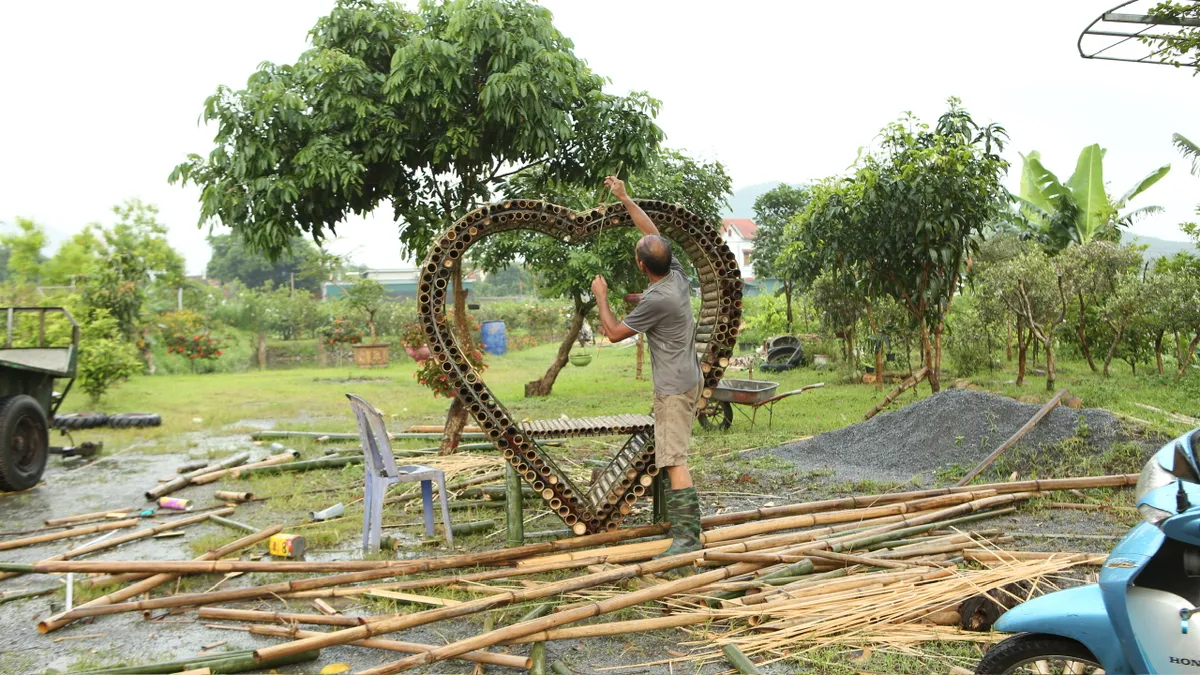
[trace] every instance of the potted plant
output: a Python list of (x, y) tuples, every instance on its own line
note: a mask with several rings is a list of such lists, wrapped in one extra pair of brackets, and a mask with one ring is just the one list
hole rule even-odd
[(421, 325), (418, 323), (410, 326), (401, 334), (401, 343), (410, 357), (419, 365), (431, 358), (431, 352), (427, 344), (426, 335), (424, 330)]
[(353, 345), (355, 362), (360, 368), (379, 367), (386, 367), (389, 361), (388, 344), (377, 342), (375, 317), (386, 296), (386, 291), (381, 284), (371, 279), (364, 279), (359, 280), (346, 290), (347, 303), (353, 308), (360, 311), (366, 316), (370, 335), (370, 342)]

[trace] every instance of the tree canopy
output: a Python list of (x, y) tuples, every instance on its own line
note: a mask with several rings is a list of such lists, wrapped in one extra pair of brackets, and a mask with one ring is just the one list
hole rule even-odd
[(560, 180), (599, 184), (600, 177), (618, 166), (641, 167), (652, 155), (663, 134), (653, 120), (660, 104), (641, 92), (619, 97), (603, 92), (605, 80), (574, 55), (572, 43), (555, 28), (549, 10), (528, 0), (423, 0), (412, 13), (398, 3), (375, 0), (341, 0), (310, 32), (311, 47), (293, 64), (264, 63), (240, 91), (222, 87), (205, 103), (203, 118), (217, 127), (214, 149), (205, 157), (192, 155), (171, 173), (172, 181), (201, 187), (201, 222), (216, 221), (229, 226), (253, 248), (278, 257), (298, 233), (307, 233), (319, 242), (350, 214), (365, 214), (388, 200), (402, 225), (398, 238), (403, 249), (421, 256), (434, 236), (474, 205), (487, 200), (498, 183), (529, 166), (540, 166)]
[(224, 281), (239, 281), (249, 288), (259, 288), (270, 282), (277, 286), (293, 286), (311, 291), (317, 290), (322, 275), (320, 271), (320, 253), (312, 243), (302, 236), (295, 236), (281, 255), (274, 261), (247, 246), (239, 234), (210, 235), (208, 241), (212, 249), (212, 256), (207, 264), (206, 273), (208, 277)]

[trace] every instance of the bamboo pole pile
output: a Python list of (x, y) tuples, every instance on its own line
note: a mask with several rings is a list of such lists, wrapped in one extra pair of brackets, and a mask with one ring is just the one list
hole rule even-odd
[[(401, 560), (301, 560), (228, 558), (280, 530), (262, 530), (191, 561), (75, 560), (71, 554), (29, 564), (0, 563), (0, 573), (104, 573), (145, 576), (129, 586), (43, 621), (38, 628), (45, 633), (82, 618), (134, 611), (197, 608), (201, 620), (235, 622), (232, 628), (284, 642), (259, 647), (249, 658), (262, 665), (340, 644), (397, 653), (397, 660), (359, 672), (377, 675), (423, 669), (448, 658), (519, 669), (543, 662), (497, 648), (706, 624), (704, 638), (685, 659), (705, 662), (725, 659), (724, 646), (758, 664), (781, 657), (795, 643), (916, 644), (924, 634), (952, 640), (955, 632), (926, 622), (955, 609), (964, 599), (1023, 580), (1045, 588), (1064, 570), (1102, 560), (1091, 554), (1014, 551), (1014, 539), (985, 521), (1011, 512), (1023, 501), (1061, 491), (1133, 484), (1130, 475), (1029, 481), (825, 500), (705, 517), (702, 550), (655, 560), (670, 544), (659, 524), (474, 553)], [(403, 613), (367, 616), (263, 610), (267, 605), (235, 603), (273, 599), (288, 601), (371, 596), (436, 606)], [(434, 645), (405, 642), (404, 631), (522, 605), (497, 627), (460, 641)], [(197, 593), (151, 594), (152, 590), (181, 575), (239, 572), (271, 574), (267, 584), (243, 576), (239, 586)], [(646, 609), (645, 619), (571, 625), (631, 607)], [(466, 479), (493, 473), (496, 463), (487, 464), (459, 457)], [(413, 594), (446, 587), (462, 593), (455, 602)], [(679, 568), (691, 568), (692, 574), (671, 578)]]

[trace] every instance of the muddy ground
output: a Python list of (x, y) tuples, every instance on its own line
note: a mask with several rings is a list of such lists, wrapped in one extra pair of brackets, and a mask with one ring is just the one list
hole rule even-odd
[[(208, 628), (190, 610), (148, 621), (134, 612), (75, 623), (48, 636), (37, 633), (35, 623), (62, 608), (61, 593), (0, 604), (0, 674), (68, 672), (117, 663), (126, 658), (161, 661), (185, 658), (200, 652), (203, 645), (225, 641), (219, 649), (245, 649), (277, 643), (279, 639)], [(0, 495), (0, 529), (7, 532), (39, 528), (44, 519), (125, 506), (147, 507), (143, 492), (184, 462), (215, 450), (244, 450), (252, 447), (248, 434), (215, 434), (188, 439), (188, 452), (162, 452), (153, 447), (130, 446), (83, 466), (66, 468), (53, 456), (43, 484), (28, 492)], [(577, 673), (621, 672), (672, 675), (676, 672), (726, 672), (723, 662), (698, 670), (690, 663), (608, 670), (663, 659), (689, 637), (683, 631), (669, 630), (624, 637), (548, 644), (549, 660), (561, 660)], [(1090, 535), (1093, 539), (1022, 538), (1017, 545), (1034, 550), (1079, 550), (1105, 552), (1129, 524), (1106, 513), (1034, 509), (986, 524), (1022, 534)], [(861, 481), (866, 474), (859, 457), (825, 453), (815, 460), (807, 449), (791, 447), (773, 453), (802, 471), (821, 466), (799, 485), (784, 486), (775, 482), (778, 465), (761, 469), (761, 475), (752, 476), (757, 492), (772, 491), (773, 503), (799, 502), (847, 492), (848, 481)], [(162, 560), (191, 558), (186, 542), (220, 527), (207, 522), (188, 527), (186, 538), (140, 540), (88, 558)], [(324, 649), (319, 662), (277, 669), (281, 673), (316, 673), (326, 664), (345, 662), (356, 670), (396, 659), (403, 655), (351, 647)], [(409, 641), (440, 644), (473, 635), (481, 628), (479, 620), (440, 623), (392, 636)], [(728, 484), (709, 491), (700, 483), (705, 512), (763, 506), (763, 499), (750, 494), (739, 496)], [(92, 540), (94, 536), (0, 552), (1, 560), (29, 562), (45, 558)], [(64, 585), (61, 579), (49, 576), (29, 576), (0, 582), (0, 592)], [(314, 612), (306, 600), (275, 600), (235, 605), (242, 608)], [(203, 506), (212, 503), (211, 492), (222, 488), (221, 481), (205, 486), (192, 486), (180, 494)], [(474, 665), (451, 660), (422, 672), (469, 673)], [(259, 504), (240, 505), (235, 518), (255, 525)], [(340, 598), (329, 601), (347, 614), (365, 613), (353, 598)], [(915, 479), (925, 488), (940, 481), (924, 465)], [(770, 673), (805, 672), (793, 663), (764, 667)], [(221, 588), (249, 585), (249, 581), (230, 579)], [(526, 654), (528, 646), (517, 646), (512, 653)], [(1063, 418), (1061, 426), (1075, 425), (1074, 418)], [(746, 472), (755, 473), (753, 461), (748, 461)], [(959, 432), (947, 430), (948, 442)], [(885, 477), (899, 480), (895, 469)], [(1147, 453), (1155, 442), (1144, 443)], [(998, 433), (990, 423), (988, 434)]]

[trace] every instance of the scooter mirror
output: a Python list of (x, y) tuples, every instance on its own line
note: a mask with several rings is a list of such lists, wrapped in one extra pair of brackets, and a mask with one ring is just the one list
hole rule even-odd
[(1195, 483), (1200, 483), (1200, 478), (1197, 477), (1191, 458), (1188, 457), (1188, 451), (1184, 448), (1182, 443), (1176, 442), (1171, 473), (1180, 480)]

